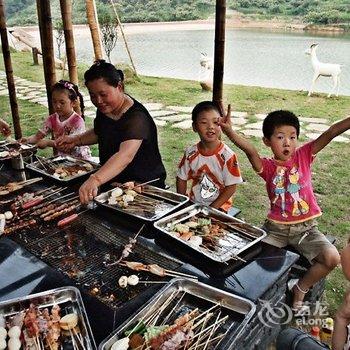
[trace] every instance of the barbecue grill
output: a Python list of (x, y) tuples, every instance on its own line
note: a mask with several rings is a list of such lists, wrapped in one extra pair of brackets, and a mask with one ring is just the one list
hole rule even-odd
[[(156, 242), (171, 251), (174, 255), (178, 255), (182, 258), (189, 261), (195, 266), (213, 275), (226, 275), (231, 273), (245, 262), (251, 259), (259, 253), (261, 249), (260, 242), (266, 235), (264, 231), (240, 220), (223, 213), (215, 209), (198, 204), (195, 204), (173, 214), (158, 220), (154, 225), (158, 232), (156, 238)], [(199, 246), (192, 243), (190, 239), (186, 240), (177, 236), (176, 225), (180, 224), (182, 229), (186, 226), (191, 233), (191, 223), (195, 223), (204, 219), (206, 230), (209, 230), (206, 235), (210, 240), (215, 235), (210, 231), (210, 227), (214, 225), (219, 226), (222, 231), (214, 241), (210, 241), (208, 245), (203, 241)], [(205, 236), (199, 226), (192, 229), (193, 235)]]
[[(21, 232), (10, 237), (22, 245), (30, 252), (69, 277), (81, 288), (101, 301), (109, 307), (113, 309), (134, 298), (150, 288), (159, 288), (166, 279), (143, 272), (138, 272), (139, 279), (143, 282), (135, 286), (123, 289), (118, 286), (118, 279), (123, 275), (128, 276), (135, 273), (127, 268), (119, 265), (108, 267), (108, 264), (117, 260), (131, 233), (122, 226), (117, 227), (106, 222), (100, 216), (93, 212), (88, 212), (81, 215), (79, 221), (62, 230), (42, 227), (33, 228), (27, 232)], [(146, 240), (140, 236), (132, 254), (132, 260), (148, 264), (157, 264), (169, 270), (175, 270), (182, 266), (179, 262), (148, 249)]]

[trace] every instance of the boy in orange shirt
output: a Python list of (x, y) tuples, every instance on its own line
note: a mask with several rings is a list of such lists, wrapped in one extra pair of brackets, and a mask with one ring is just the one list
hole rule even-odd
[(203, 101), (196, 105), (192, 112), (192, 122), (193, 130), (199, 134), (200, 142), (187, 148), (178, 168), (177, 175), (177, 193), (186, 194), (187, 190), (187, 182), (191, 180), (190, 198), (194, 201), (227, 212), (232, 205), (232, 198), (236, 189), (236, 184), (243, 182), (237, 160), (236, 154), (226, 145), (220, 140), (221, 134), (221, 129), (219, 125), (220, 111), (219, 107), (214, 102), (208, 101)]

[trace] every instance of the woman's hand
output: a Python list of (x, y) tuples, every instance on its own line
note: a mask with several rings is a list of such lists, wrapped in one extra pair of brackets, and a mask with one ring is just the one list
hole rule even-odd
[(7, 137), (8, 136), (11, 134), (11, 130), (10, 126), (5, 122), (6, 121), (0, 120), (0, 131), (2, 135)]
[(88, 180), (85, 181), (82, 185), (79, 190), (79, 194), (80, 200), (82, 204), (86, 204), (93, 200), (93, 198), (97, 196), (98, 192), (99, 182), (97, 179), (92, 176), (90, 176)]
[(61, 136), (55, 140), (55, 147), (59, 150), (63, 152), (67, 153), (76, 146), (78, 145), (79, 141), (78, 137), (75, 135), (73, 136), (72, 134), (71, 136), (67, 135), (62, 135), (64, 136)]

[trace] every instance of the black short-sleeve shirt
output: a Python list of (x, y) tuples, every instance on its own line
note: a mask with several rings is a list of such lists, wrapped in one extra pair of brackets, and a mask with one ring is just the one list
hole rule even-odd
[(98, 137), (99, 155), (101, 165), (105, 164), (109, 158), (119, 151), (120, 145), (122, 142), (133, 139), (142, 140), (140, 148), (131, 162), (114, 180), (122, 183), (128, 181), (145, 182), (157, 178), (161, 179), (152, 185), (164, 188), (165, 184), (166, 172), (160, 154), (158, 145), (157, 128), (151, 116), (144, 106), (134, 99), (134, 103), (123, 115), (119, 120), (114, 120), (97, 110), (96, 117), (94, 123), (94, 132)]

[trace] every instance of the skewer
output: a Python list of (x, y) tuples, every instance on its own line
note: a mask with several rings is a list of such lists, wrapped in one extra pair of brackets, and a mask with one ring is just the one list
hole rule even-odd
[(198, 277), (193, 275), (182, 273), (177, 271), (169, 270), (165, 269), (166, 272), (171, 273), (175, 273), (176, 275), (186, 277), (192, 279), (198, 279)]
[(159, 176), (158, 178), (150, 180), (134, 186), (134, 188), (139, 187), (145, 186), (145, 185), (156, 182), (156, 181), (160, 180)]
[(40, 177), (36, 177), (38, 178), (35, 178), (27, 180), (22, 181), (17, 183), (19, 185), (26, 185), (33, 184), (42, 180), (44, 178)]
[(139, 280), (138, 283), (142, 283), (146, 284), (150, 283), (148, 284), (165, 284), (169, 282), (167, 281), (148, 281), (146, 280), (142, 281), (144, 280)]

